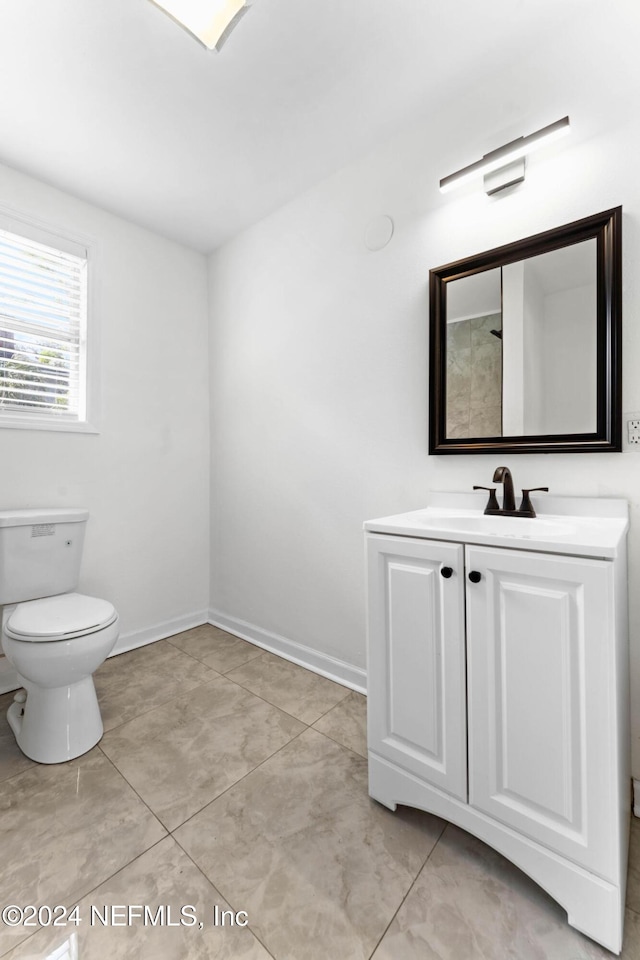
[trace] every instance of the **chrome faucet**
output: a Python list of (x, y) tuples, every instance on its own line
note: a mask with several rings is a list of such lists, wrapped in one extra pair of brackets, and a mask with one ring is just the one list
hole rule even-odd
[(523, 489), (520, 507), (516, 510), (512, 475), (508, 467), (502, 465), (495, 470), (493, 477), (493, 483), (503, 483), (503, 503), (501, 509), (498, 503), (495, 488), (483, 487), (474, 485), (473, 490), (482, 489), (489, 491), (489, 499), (484, 513), (488, 515), (496, 515), (535, 518), (536, 514), (530, 499), (530, 493), (536, 491), (543, 491), (548, 492), (549, 487)]

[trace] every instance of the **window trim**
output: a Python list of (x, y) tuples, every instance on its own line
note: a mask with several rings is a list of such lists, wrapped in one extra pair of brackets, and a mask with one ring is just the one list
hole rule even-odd
[(85, 253), (87, 263), (86, 296), (87, 310), (85, 336), (85, 363), (84, 418), (80, 420), (59, 420), (55, 417), (22, 411), (0, 411), (0, 428), (74, 433), (99, 434), (99, 412), (99, 330), (97, 298), (99, 249), (95, 238), (74, 231), (63, 229), (56, 225), (23, 213), (0, 203), (0, 228), (73, 254)]

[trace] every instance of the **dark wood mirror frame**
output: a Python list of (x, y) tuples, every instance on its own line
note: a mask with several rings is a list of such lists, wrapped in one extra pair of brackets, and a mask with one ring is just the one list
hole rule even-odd
[[(621, 261), (622, 207), (618, 207), (522, 240), (430, 270), (430, 381), (429, 454), (620, 452), (622, 448), (622, 268)], [(595, 433), (448, 439), (446, 435), (446, 356), (447, 284), (452, 281), (594, 238), (596, 239), (597, 301), (597, 422)]]

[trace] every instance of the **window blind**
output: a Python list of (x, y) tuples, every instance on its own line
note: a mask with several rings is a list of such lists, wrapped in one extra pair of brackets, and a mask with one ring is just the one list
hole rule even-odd
[(84, 419), (84, 405), (87, 254), (79, 248), (76, 253), (0, 228), (0, 413), (22, 414), (27, 417), (51, 418), (75, 421)]

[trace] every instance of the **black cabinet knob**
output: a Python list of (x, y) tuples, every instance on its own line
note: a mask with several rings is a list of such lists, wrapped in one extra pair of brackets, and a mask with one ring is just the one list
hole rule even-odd
[(482, 577), (481, 573), (477, 571), (471, 571), (468, 576), (469, 576), (469, 580), (473, 583), (477, 583), (481, 581)]
[(442, 577), (446, 579), (451, 578), (453, 574), (453, 569), (448, 566), (443, 566), (440, 571)]

